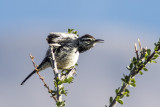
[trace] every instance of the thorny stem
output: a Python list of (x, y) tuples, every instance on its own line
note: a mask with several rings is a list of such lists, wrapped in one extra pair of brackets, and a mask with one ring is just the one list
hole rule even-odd
[[(142, 65), (138, 68), (134, 67), (132, 71), (130, 72), (129, 77), (130, 78), (134, 78), (139, 72), (139, 71), (143, 69), (143, 67), (145, 67), (148, 62), (152, 60), (151, 59), (154, 57), (155, 53), (155, 50), (147, 59), (144, 63), (143, 65)], [(116, 99), (119, 94), (121, 98), (122, 95), (124, 94), (122, 94), (125, 90), (125, 88), (126, 90), (129, 84), (123, 82), (123, 85), (121, 87), (119, 92), (116, 96), (112, 102), (109, 106), (110, 107), (115, 107), (117, 103)], [(136, 44), (135, 47), (136, 55), (138, 55)], [(159, 51), (160, 50), (160, 46), (159, 46), (157, 51)], [(139, 43), (141, 49), (141, 45), (139, 41)], [(140, 56), (136, 57), (138, 58)], [(131, 79), (127, 80), (130, 81), (130, 80)], [(142, 53), (142, 48), (141, 51)]]
[(49, 93), (50, 93), (52, 98), (56, 101), (56, 98), (54, 94), (49, 91), (51, 91), (49, 87), (44, 80), (44, 77), (41, 76), (38, 69), (37, 68), (37, 67), (34, 61), (34, 55), (33, 57), (30, 53), (30, 57), (32, 61), (32, 62), (37, 74), (38, 74), (39, 77), (42, 81), (45, 87), (45, 89), (46, 87)]

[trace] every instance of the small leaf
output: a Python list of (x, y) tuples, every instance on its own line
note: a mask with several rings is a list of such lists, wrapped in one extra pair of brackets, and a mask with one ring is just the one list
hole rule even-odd
[(141, 71), (138, 72), (140, 73), (138, 74), (143, 75), (143, 72)]
[(120, 96), (117, 96), (116, 99), (117, 102), (120, 98)]
[(156, 61), (152, 61), (152, 63), (158, 63)]
[(63, 83), (72, 83), (74, 78), (72, 77), (68, 77), (70, 78), (65, 78), (63, 81)]
[(122, 99), (125, 95), (123, 94), (119, 97)]
[(131, 88), (132, 86), (135, 87), (136, 87), (136, 84), (134, 83), (130, 83)]
[(77, 34), (77, 31), (74, 31), (73, 34)]
[(125, 89), (125, 92), (129, 93), (131, 92), (127, 89)]
[(133, 67), (133, 63), (131, 63), (129, 67), (130, 67), (131, 70)]
[(144, 67), (143, 69), (144, 71), (148, 71), (148, 69)]
[(119, 99), (118, 102), (119, 103), (122, 105), (123, 105), (123, 100), (121, 99)]
[(110, 103), (110, 105), (113, 101), (113, 97), (110, 97), (109, 101)]
[(57, 83), (58, 82), (54, 81), (54, 86), (57, 87)]
[(120, 90), (120, 88), (119, 88), (115, 90), (116, 94), (118, 94)]
[[(157, 46), (153, 49), (156, 51), (158, 51), (158, 46)], [(156, 43), (156, 45), (157, 45), (157, 44)]]
[(75, 31), (73, 30), (75, 29), (71, 29), (71, 32)]
[(127, 89), (126, 88), (124, 94), (126, 97), (130, 97), (129, 96), (130, 91)]
[(130, 66), (125, 67), (129, 70), (131, 70)]
[(160, 55), (156, 54), (155, 53), (154, 58), (158, 58), (159, 56)]
[(136, 82), (135, 78), (131, 78), (131, 82), (133, 83), (137, 83)]
[(131, 95), (127, 94), (126, 97), (129, 97)]
[(58, 81), (58, 85), (64, 84), (63, 83), (63, 81)]
[(58, 101), (56, 104), (58, 107), (61, 105), (61, 102)]
[(77, 62), (75, 65), (76, 66), (78, 66)]
[(68, 29), (68, 33), (71, 33), (71, 29)]
[(120, 79), (125, 83), (126, 83), (126, 80), (123, 78)]
[(132, 62), (134, 64), (138, 63), (137, 62), (137, 60), (134, 56)]
[(151, 50), (149, 49), (147, 49), (147, 54), (150, 55), (151, 54)]

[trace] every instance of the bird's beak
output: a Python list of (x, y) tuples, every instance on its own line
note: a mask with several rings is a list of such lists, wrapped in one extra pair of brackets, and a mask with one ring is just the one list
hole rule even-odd
[(104, 40), (100, 39), (96, 39), (95, 42), (98, 43), (104, 43)]

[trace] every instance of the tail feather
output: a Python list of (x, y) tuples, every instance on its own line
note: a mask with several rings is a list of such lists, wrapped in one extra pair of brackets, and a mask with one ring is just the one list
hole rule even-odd
[[(37, 68), (40, 72), (41, 71), (51, 66), (49, 61), (48, 57), (45, 57), (41, 63)], [(36, 74), (36, 70), (32, 71), (22, 82), (21, 85), (23, 85), (35, 72)]]
[(36, 73), (36, 70), (32, 71), (22, 82), (21, 85), (23, 85), (26, 81), (27, 80), (35, 73)]

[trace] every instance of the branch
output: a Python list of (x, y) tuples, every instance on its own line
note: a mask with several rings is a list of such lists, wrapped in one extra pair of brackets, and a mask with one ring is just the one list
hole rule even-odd
[(56, 99), (55, 94), (52, 93), (49, 87), (44, 80), (44, 77), (41, 76), (38, 69), (37, 70), (37, 66), (34, 61), (34, 55), (33, 57), (30, 53), (30, 57), (32, 61), (32, 62), (37, 74), (38, 74), (39, 77), (42, 81), (45, 87), (45, 89), (46, 87), (49, 93), (50, 93), (52, 98), (56, 101)]
[(136, 85), (135, 77), (137, 74), (141, 74), (142, 76), (143, 72), (140, 70), (148, 71), (147, 68), (145, 68), (148, 63), (156, 63), (156, 61), (153, 61), (158, 58), (160, 54), (159, 49), (160, 51), (160, 39), (157, 44), (156, 42), (155, 44), (155, 48), (153, 53), (151, 55), (151, 50), (149, 49), (145, 49), (141, 47), (141, 44), (139, 39), (138, 39), (140, 50), (140, 54), (139, 56), (137, 46), (135, 43), (135, 49), (136, 57), (133, 57), (132, 61), (131, 59), (131, 63), (127, 68), (130, 72), (130, 74), (128, 75), (124, 75), (124, 78), (121, 79), (123, 83), (122, 86), (115, 90), (116, 94), (116, 95), (114, 99), (111, 96), (110, 99), (110, 103), (109, 107), (115, 107), (117, 103), (117, 102), (121, 104), (123, 104), (123, 100), (122, 99), (124, 96), (129, 97), (129, 90), (127, 88), (128, 86), (135, 87)]

